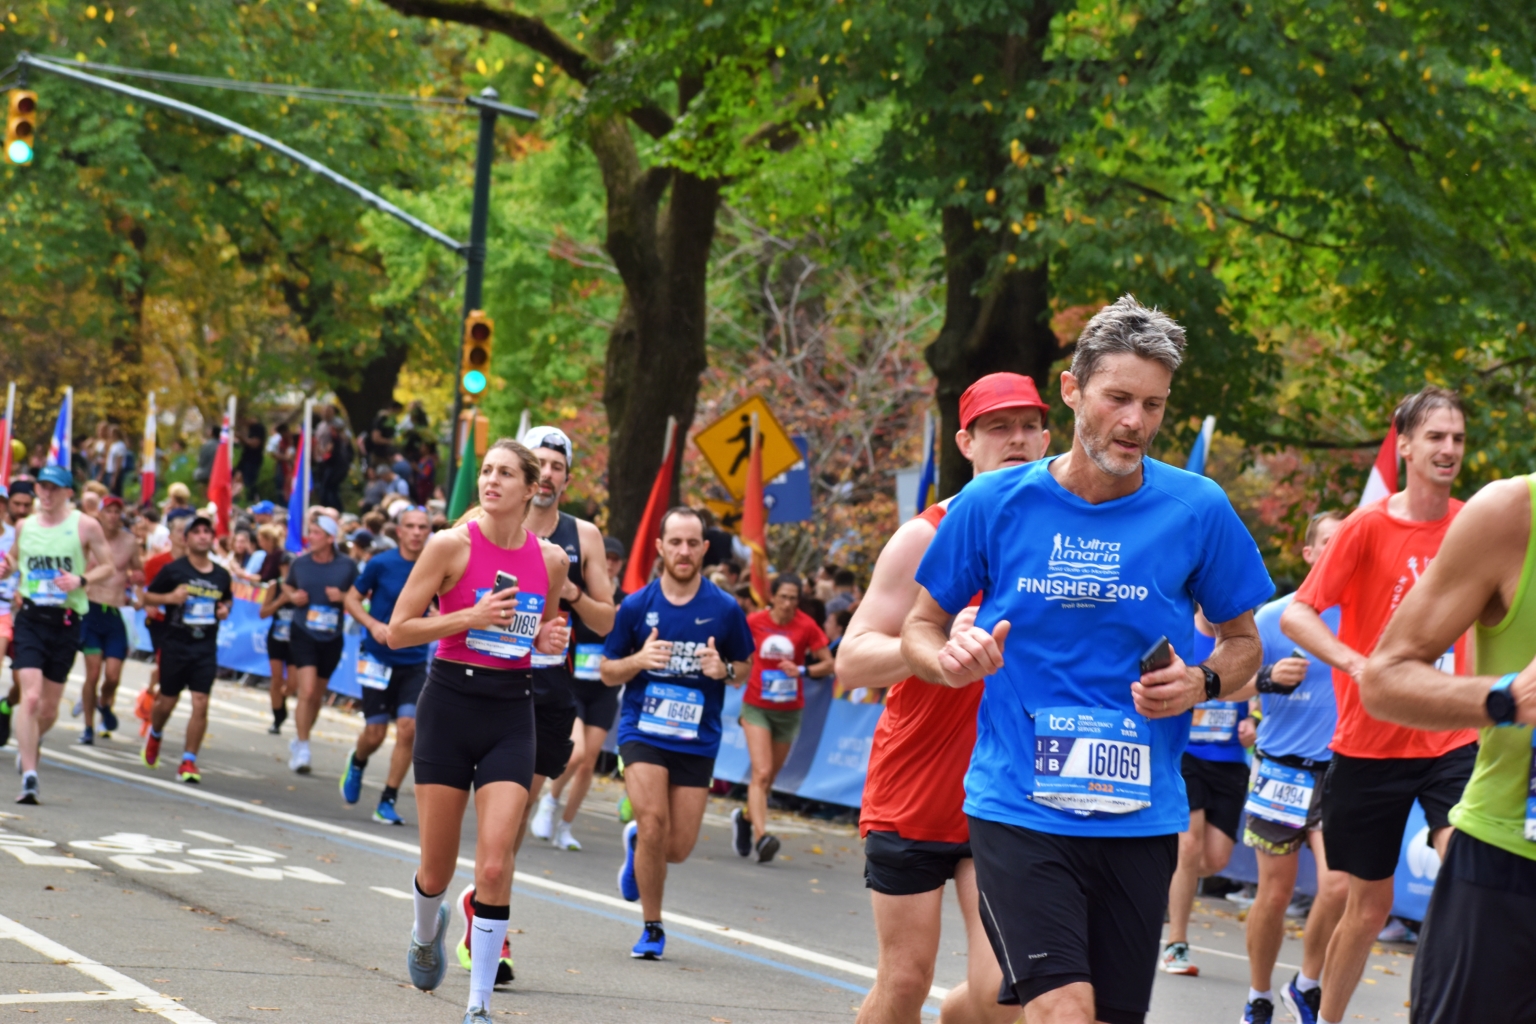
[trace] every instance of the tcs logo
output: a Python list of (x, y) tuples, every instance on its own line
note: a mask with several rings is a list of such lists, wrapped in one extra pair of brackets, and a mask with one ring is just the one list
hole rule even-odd
[(1068, 731), (1075, 731), (1076, 718), (1072, 716), (1067, 716), (1059, 717), (1048, 714), (1048, 728), (1053, 730)]

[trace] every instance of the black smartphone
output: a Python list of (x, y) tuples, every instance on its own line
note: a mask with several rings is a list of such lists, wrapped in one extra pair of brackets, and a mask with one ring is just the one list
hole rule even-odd
[(518, 579), (515, 575), (509, 574), (503, 571), (497, 571), (494, 582), (493, 592), (497, 592), (516, 587), (518, 583)]
[(1290, 657), (1307, 660), (1310, 656), (1305, 651), (1298, 647), (1293, 647)]
[(1139, 662), (1140, 671), (1143, 675), (1170, 666), (1172, 659), (1172, 648), (1167, 637), (1163, 636), (1143, 654)]

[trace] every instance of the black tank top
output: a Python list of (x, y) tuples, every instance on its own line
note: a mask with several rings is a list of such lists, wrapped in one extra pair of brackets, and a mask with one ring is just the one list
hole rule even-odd
[[(534, 684), (536, 703), (545, 704), (570, 699), (569, 688), (572, 681), (569, 649), (564, 659), (555, 665), (540, 665), (535, 657)], [(543, 539), (562, 548), (569, 558), (568, 577), (579, 589), (585, 591), (578, 522), (573, 516), (560, 511), (555, 529)], [(560, 608), (570, 616), (573, 633), (571, 647), (585, 643), (601, 643), (604, 639), (586, 626), (568, 601), (561, 599)]]

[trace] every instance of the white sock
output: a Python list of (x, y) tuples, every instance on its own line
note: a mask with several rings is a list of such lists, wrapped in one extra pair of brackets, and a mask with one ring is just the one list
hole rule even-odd
[(446, 894), (446, 889), (432, 897), (424, 893), (414, 878), (412, 887), (415, 917), (413, 935), (417, 942), (432, 942), (436, 937), (438, 926), (438, 913)]
[(488, 907), (477, 903), (472, 925), (471, 950), (472, 961), (469, 994), (468, 1009), (488, 1008), (497, 973), (501, 953), (509, 922), (507, 915), (497, 919), (483, 916), (481, 911), (490, 910), (508, 914), (509, 907)]
[(1267, 1000), (1273, 1004), (1275, 1000), (1272, 990), (1262, 992), (1250, 987), (1248, 997), (1250, 1003), (1258, 999), (1262, 999)]
[(1298, 973), (1295, 983), (1297, 989), (1302, 992), (1306, 992), (1320, 987), (1320, 981)]
[(540, 797), (541, 808), (546, 807), (552, 811), (558, 808), (558, 801), (551, 795), (547, 793)]

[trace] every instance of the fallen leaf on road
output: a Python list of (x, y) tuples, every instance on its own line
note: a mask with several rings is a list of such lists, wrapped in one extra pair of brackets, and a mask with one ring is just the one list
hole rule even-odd
[(731, 1024), (730, 1019), (717, 1017), (711, 1017), (710, 1020), (716, 1024)]
[(219, 926), (204, 926), (203, 930), (212, 931), (218, 931), (220, 932), (228, 930)]
[(281, 1007), (273, 1007), (249, 1005), (248, 1008), (256, 1010), (267, 1011), (280, 1011)]
[(35, 990), (23, 989), (19, 989), (16, 991), (20, 994), (37, 994)]
[(39, 1012), (35, 1009), (25, 1008), (21, 1008), (19, 1012), (26, 1013), (36, 1013)]
[(809, 850), (813, 854), (823, 854), (823, 849), (819, 846), (814, 846)]
[[(314, 962), (315, 958), (311, 958), (299, 957), (295, 956), (290, 958), (296, 961), (307, 962)], [(370, 968), (373, 969), (378, 969), (376, 968)]]
[(577, 969), (569, 969), (565, 969), (567, 973), (577, 974), (582, 973)]

